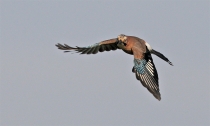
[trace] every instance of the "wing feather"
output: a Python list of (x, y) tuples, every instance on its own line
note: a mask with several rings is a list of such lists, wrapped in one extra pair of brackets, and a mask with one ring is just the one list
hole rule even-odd
[(111, 50), (111, 49), (110, 45), (106, 45), (105, 47), (107, 48), (104, 50), (109, 51)]
[(96, 46), (98, 47), (95, 47), (95, 49), (92, 54), (96, 54), (99, 50), (100, 46)]
[(117, 46), (117, 42), (118, 42), (117, 38), (113, 38), (115, 39), (111, 39), (103, 41), (99, 43), (97, 43), (87, 47), (81, 47), (75, 46), (77, 47), (72, 47), (66, 44), (63, 45), (59, 43), (55, 45), (59, 48), (58, 49), (62, 50), (66, 50), (63, 52), (68, 52), (75, 51), (76, 53), (87, 54), (95, 54), (99, 52), (101, 52), (113, 50), (120, 49)]
[(112, 50), (116, 50), (117, 48), (116, 44), (110, 44), (110, 45), (112, 49)]
[(105, 45), (101, 45), (101, 49), (100, 47), (99, 52), (103, 52), (105, 49)]
[(95, 50), (95, 46), (94, 48), (90, 48), (90, 50), (86, 53), (89, 54), (93, 54), (91, 53)]

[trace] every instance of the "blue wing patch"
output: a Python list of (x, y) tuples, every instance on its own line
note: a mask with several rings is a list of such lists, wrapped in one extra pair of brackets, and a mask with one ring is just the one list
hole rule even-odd
[(146, 61), (145, 59), (134, 59), (134, 67), (136, 71), (140, 74), (144, 74), (145, 70), (145, 66), (147, 62)]

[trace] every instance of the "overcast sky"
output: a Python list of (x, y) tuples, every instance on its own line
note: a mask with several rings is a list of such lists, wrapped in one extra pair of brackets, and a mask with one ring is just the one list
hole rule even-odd
[[(0, 107), (0, 124), (3, 126), (27, 126), (31, 125), (44, 126), (137, 126), (205, 126), (210, 125), (210, 64), (210, 0), (184, 1), (185, 0), (176, 1), (136, 1), (127, 0), (105, 1), (90, 0), (60, 1), (39, 0), (27, 1), (1, 0), (0, 5), (0, 64), (1, 68), (0, 75), (0, 82), (1, 86), (0, 91), (1, 96)], [(164, 54), (175, 66), (171, 66), (159, 58), (153, 55), (153, 59), (159, 74), (159, 83), (162, 100), (158, 101), (144, 88), (140, 82), (136, 80), (135, 75), (131, 72), (133, 65), (133, 56), (126, 54), (120, 50), (101, 53), (94, 55), (84, 55), (65, 53), (55, 47), (56, 43), (65, 43), (72, 46), (87, 46), (107, 39), (116, 38), (120, 34), (125, 34), (139, 37), (145, 40), (156, 50)]]

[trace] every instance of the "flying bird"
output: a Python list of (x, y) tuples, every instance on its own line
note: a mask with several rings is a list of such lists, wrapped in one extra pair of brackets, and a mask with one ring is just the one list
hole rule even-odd
[(148, 89), (149, 92), (153, 94), (153, 95), (156, 99), (161, 100), (161, 96), (159, 88), (159, 84), (158, 80), (159, 80), (157, 71), (151, 55), (152, 54), (154, 54), (168, 63), (173, 66), (173, 65), (164, 55), (159, 52), (154, 50), (147, 42), (140, 38), (133, 36), (129, 36), (122, 34), (120, 34), (115, 38), (99, 42), (89, 46), (85, 47), (72, 47), (66, 44), (63, 45), (59, 43), (55, 45), (61, 50), (64, 50), (64, 52), (69, 52), (73, 51), (77, 52), (81, 54), (95, 54), (99, 52), (121, 49), (126, 53), (129, 54), (134, 55), (134, 65), (131, 72), (135, 73), (136, 79), (140, 81), (144, 87)]

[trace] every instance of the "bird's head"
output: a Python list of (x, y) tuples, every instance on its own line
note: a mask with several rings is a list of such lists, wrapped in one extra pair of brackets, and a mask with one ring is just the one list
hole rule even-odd
[(120, 36), (119, 34), (117, 38), (119, 42), (124, 44), (125, 46), (127, 42), (127, 36), (123, 34), (120, 34)]

